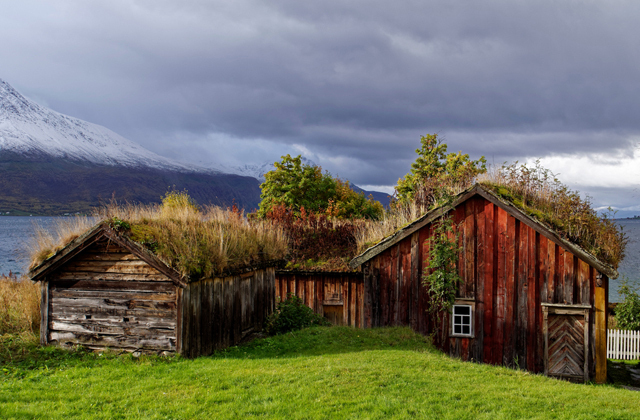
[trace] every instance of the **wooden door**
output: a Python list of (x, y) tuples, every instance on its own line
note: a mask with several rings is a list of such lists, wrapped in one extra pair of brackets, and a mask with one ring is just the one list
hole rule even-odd
[(588, 359), (589, 339), (589, 308), (581, 305), (547, 305), (543, 307), (544, 315), (545, 357), (545, 375), (572, 380), (589, 381)]
[(342, 293), (342, 284), (340, 280), (325, 280), (324, 287), (323, 314), (333, 325), (344, 325), (344, 305)]

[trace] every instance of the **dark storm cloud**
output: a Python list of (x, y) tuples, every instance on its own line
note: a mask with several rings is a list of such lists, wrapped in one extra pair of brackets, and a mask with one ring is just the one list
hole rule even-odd
[[(322, 1), (221, 2), (201, 1), (119, 1), (101, 3), (81, 1), (40, 2), (22, 0), (4, 8), (0, 21), (0, 38), (5, 39), (0, 77), (57, 110), (104, 125), (160, 153), (195, 160), (207, 155), (221, 163), (306, 151), (324, 167), (359, 184), (390, 185), (407, 171), (422, 133), (437, 132), (445, 136), (452, 150), (463, 150), (476, 158), (484, 154), (490, 162), (565, 154), (601, 154), (630, 152), (640, 131), (640, 93), (639, 4), (635, 2), (526, 2)], [(179, 146), (179, 142), (189, 143), (191, 151)]]

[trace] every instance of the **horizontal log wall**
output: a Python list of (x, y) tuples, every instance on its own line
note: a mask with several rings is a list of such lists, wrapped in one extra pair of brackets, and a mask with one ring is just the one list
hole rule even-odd
[(50, 277), (48, 287), (47, 318), (46, 342), (56, 342), (62, 344), (80, 344), (92, 348), (108, 348), (154, 351), (176, 351), (176, 329), (177, 299), (176, 286), (163, 275), (124, 249), (102, 240), (93, 245), (58, 270)]
[(315, 313), (325, 316), (334, 323), (359, 327), (363, 327), (364, 297), (364, 286), (362, 273), (338, 273), (308, 272), (300, 273), (284, 271), (277, 271), (276, 276), (276, 296), (280, 299), (285, 299), (289, 293), (302, 299), (305, 305), (313, 309)]
[(275, 305), (275, 292), (274, 288), (275, 268), (267, 268), (240, 275), (209, 279), (191, 283), (181, 291), (181, 346), (180, 353), (186, 357), (196, 357), (210, 354), (217, 350), (238, 344), (246, 335), (254, 331), (260, 331), (266, 318), (273, 312)]
[[(432, 226), (428, 225), (375, 257), (364, 266), (365, 278), (365, 298), (364, 327), (407, 325), (426, 335), (436, 332), (436, 345), (452, 355), (464, 359), (524, 368), (533, 372), (543, 372), (542, 303), (594, 305), (596, 271), (585, 262), (501, 208), (480, 197), (472, 197), (453, 210), (454, 221), (459, 226), (461, 250), (458, 269), (462, 280), (457, 296), (475, 301), (474, 338), (448, 338), (449, 322), (445, 313), (437, 326), (436, 317), (428, 312), (429, 304), (427, 294), (421, 283), (424, 267), (429, 254), (427, 241), (431, 234)], [(589, 323), (590, 345), (589, 370), (594, 373), (595, 335), (593, 315)]]

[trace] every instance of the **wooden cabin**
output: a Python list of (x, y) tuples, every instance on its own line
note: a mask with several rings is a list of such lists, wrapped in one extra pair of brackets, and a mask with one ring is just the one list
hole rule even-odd
[[(482, 186), (477, 185), (457, 196), (451, 205), (433, 210), (361, 254), (351, 261), (352, 268), (362, 267), (364, 279), (363, 327), (406, 325), (425, 335), (434, 335), (436, 345), (450, 355), (466, 360), (523, 368), (529, 371), (572, 380), (605, 382), (606, 378), (606, 334), (608, 291), (608, 279), (618, 277), (615, 270)], [(452, 217), (458, 227), (460, 251), (458, 269), (462, 279), (451, 314), (442, 314), (440, 324), (437, 317), (429, 312), (429, 299), (421, 280), (429, 253), (428, 240), (434, 228), (433, 223), (443, 216)]]
[(273, 312), (275, 304), (275, 266), (247, 267), (218, 277), (192, 279), (186, 278), (160, 260), (152, 253), (114, 230), (107, 223), (101, 223), (31, 270), (30, 279), (42, 283), (40, 344), (82, 345), (88, 348), (151, 352), (176, 352), (188, 357), (211, 354), (215, 350), (237, 344), (248, 334), (255, 330), (260, 331), (265, 318)]
[(276, 270), (275, 291), (277, 300), (284, 300), (289, 295), (297, 296), (316, 313), (325, 317), (334, 325), (347, 325), (355, 327), (363, 327), (364, 281), (361, 273), (352, 271), (311, 271), (289, 270)]

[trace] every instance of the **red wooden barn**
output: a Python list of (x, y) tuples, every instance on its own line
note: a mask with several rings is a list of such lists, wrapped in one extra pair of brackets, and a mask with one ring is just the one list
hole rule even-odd
[[(425, 335), (434, 334), (436, 345), (453, 356), (466, 360), (524, 368), (531, 371), (574, 380), (606, 381), (606, 331), (608, 295), (608, 278), (617, 278), (616, 270), (604, 263), (482, 186), (477, 185), (457, 196), (451, 205), (433, 210), (352, 260), (352, 268), (361, 267), (364, 275), (362, 327), (406, 325)], [(448, 213), (458, 227), (460, 243), (459, 273), (462, 279), (451, 314), (443, 314), (440, 324), (436, 322), (437, 317), (430, 313), (427, 293), (421, 282), (429, 251), (427, 239), (432, 235), (433, 222)]]

